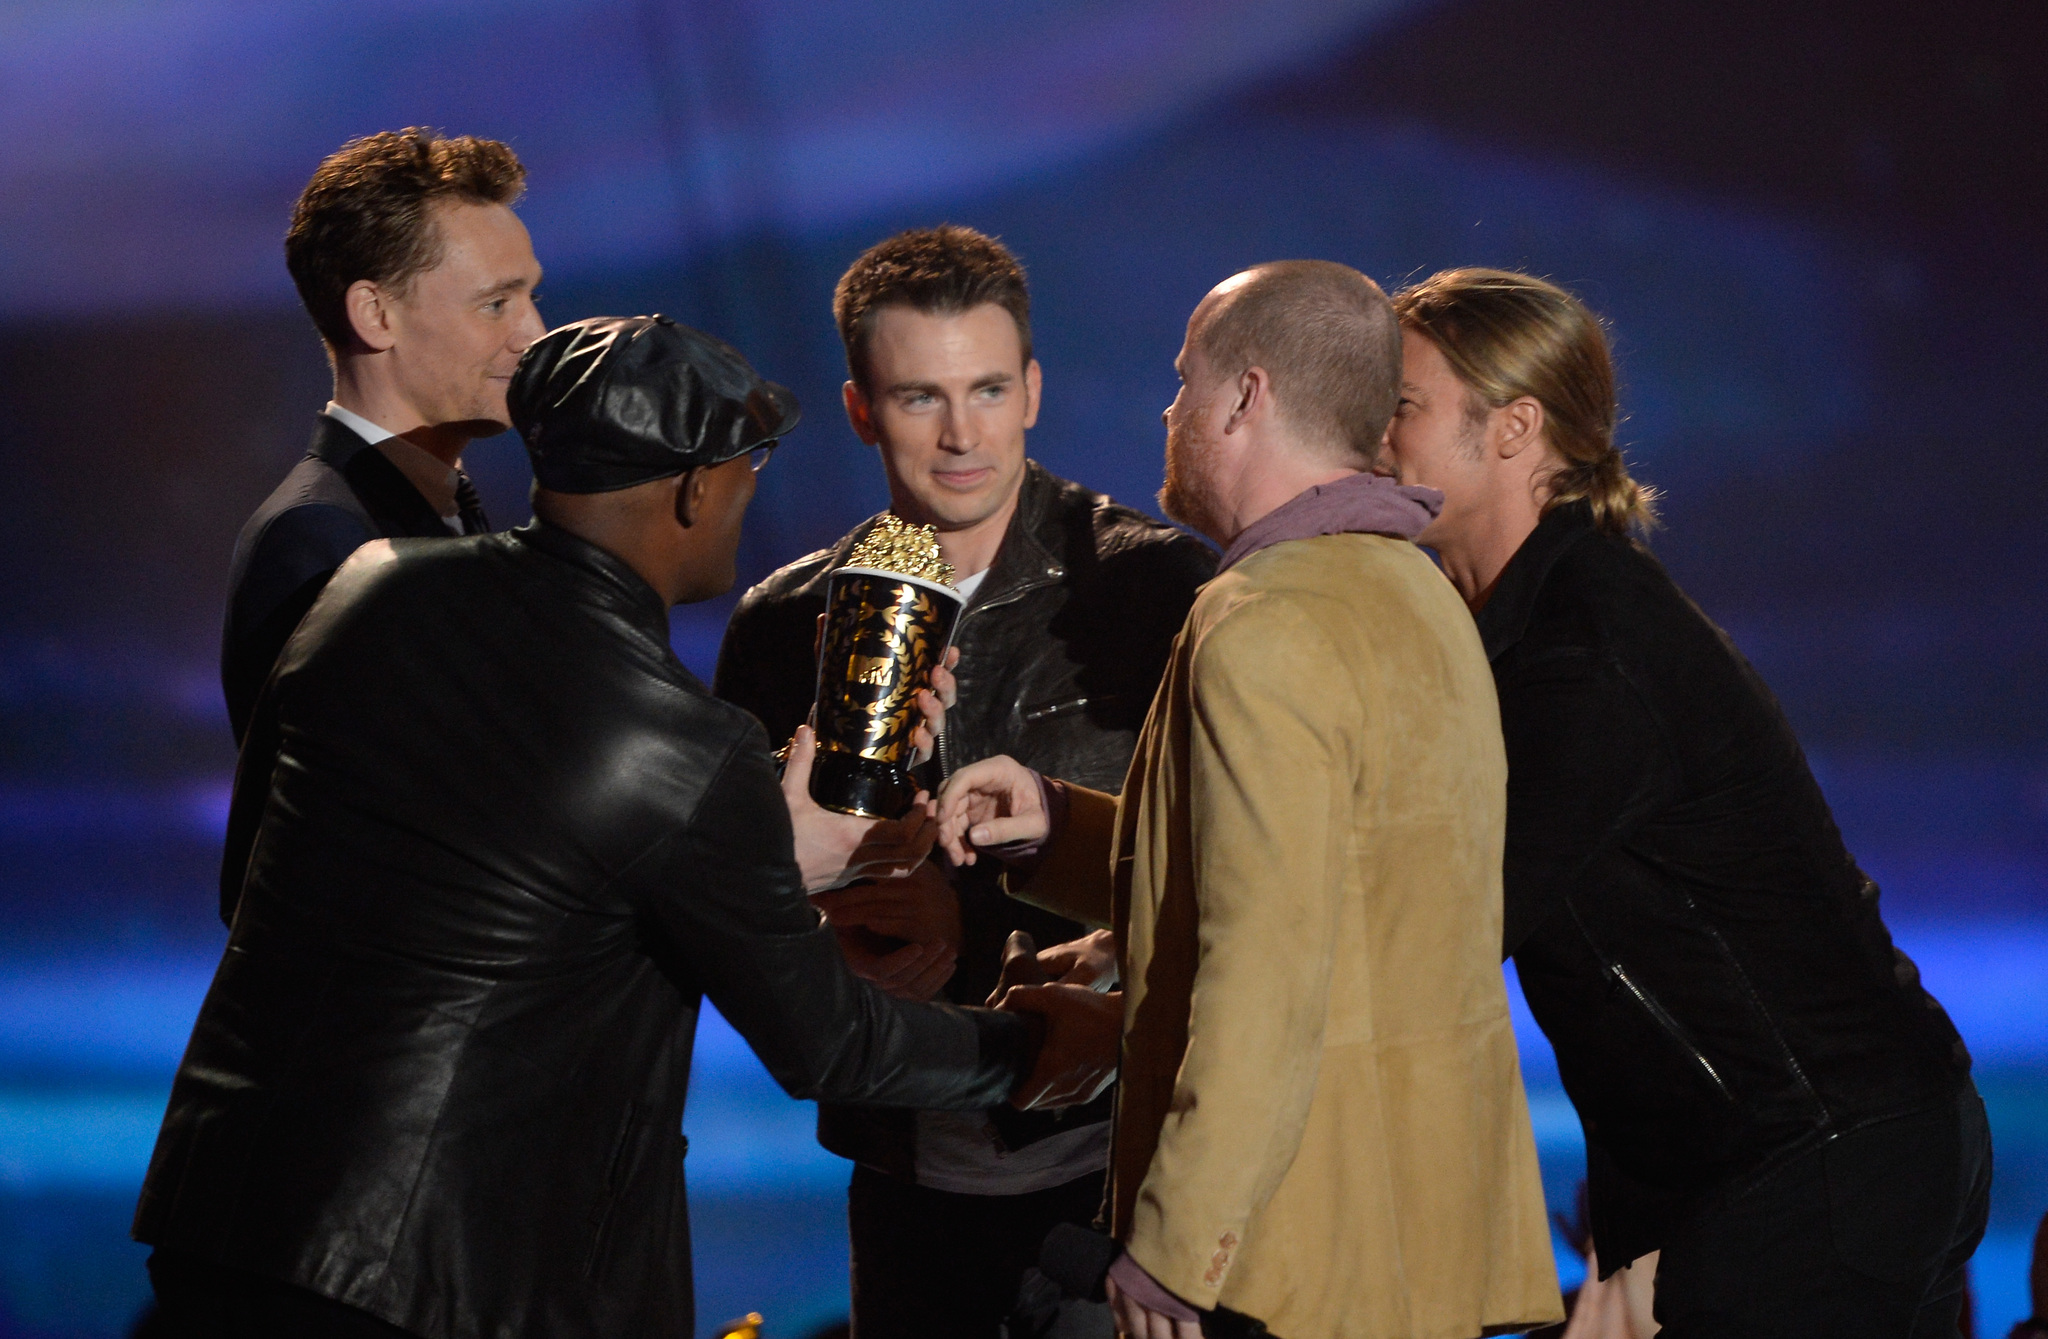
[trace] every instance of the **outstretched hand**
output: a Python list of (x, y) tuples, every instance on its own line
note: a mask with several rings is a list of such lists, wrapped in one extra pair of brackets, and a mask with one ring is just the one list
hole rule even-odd
[(958, 956), (945, 942), (907, 943), (883, 937), (861, 926), (833, 927), (845, 963), (855, 975), (870, 982), (894, 998), (921, 1001), (931, 1000), (954, 974)]
[(985, 1001), (986, 1007), (997, 1008), (1011, 988), (1021, 985), (1043, 985), (1049, 980), (1040, 963), (1041, 955), (1032, 936), (1026, 930), (1011, 931), (1006, 940), (998, 982)]
[(1047, 980), (1060, 984), (1081, 986), (1099, 992), (1107, 992), (1115, 988), (1120, 978), (1116, 939), (1113, 932), (1107, 929), (1094, 931), (1079, 938), (1039, 951), (1036, 955), (1036, 965)]
[(1044, 1020), (1046, 1033), (1030, 1074), (1011, 1096), (1011, 1104), (1021, 1110), (1044, 1109), (1085, 1104), (1100, 1095), (1116, 1077), (1120, 1056), (1123, 1019), (1121, 992), (1099, 993), (1080, 985), (1019, 985), (1007, 991), (998, 1007), (1006, 1011), (1035, 1014)]
[(911, 999), (931, 999), (952, 976), (964, 937), (959, 898), (943, 868), (929, 859), (905, 878), (862, 882), (813, 894), (811, 900), (837, 933), (844, 957), (852, 970), (895, 996)]
[(939, 841), (955, 865), (976, 864), (976, 849), (1045, 839), (1050, 829), (1038, 775), (1012, 758), (999, 755), (969, 765), (954, 773), (941, 788), (937, 806)]
[(892, 820), (862, 818), (826, 810), (810, 797), (809, 782), (816, 751), (816, 736), (809, 726), (800, 726), (793, 739), (781, 784), (795, 836), (795, 853), (807, 893), (815, 893), (863, 878), (890, 879), (906, 877), (925, 861), (939, 832), (929, 797), (920, 791), (904, 818)]

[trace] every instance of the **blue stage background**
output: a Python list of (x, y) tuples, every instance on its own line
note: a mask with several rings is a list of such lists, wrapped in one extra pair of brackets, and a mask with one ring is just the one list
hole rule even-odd
[[(1208, 286), (1249, 262), (1294, 255), (1344, 259), (1391, 286), (1451, 264), (1525, 267), (1572, 285), (1611, 322), (1636, 470), (1668, 493), (1656, 550), (1780, 692), (1895, 929), (1975, 1051), (1998, 1146), (1994, 1220), (1974, 1273), (1982, 1335), (2025, 1315), (2026, 1244), (2048, 1201), (2048, 710), (2048, 441), (2037, 406), (2048, 354), (2048, 93), (2048, 11), (2019, 1), (1963, 0), (1934, 12), (1896, 0), (1677, 0), (1651, 7), (1585, 0), (895, 0), (859, 6), (777, 0), (46, 3), (0, 3), (0, 458), (11, 490), (0, 583), (0, 1336), (117, 1336), (147, 1296), (126, 1223), (179, 1050), (222, 943), (212, 888), (232, 754), (213, 665), (226, 558), (239, 522), (297, 457), (327, 388), (321, 354), (284, 277), (278, 243), (292, 198), (317, 159), (353, 134), (418, 122), (510, 140), (526, 160), (547, 318), (659, 310), (727, 336), (802, 397), (810, 416), (763, 476), (742, 561), (748, 580), (832, 538), (885, 501), (876, 465), (840, 420), (831, 283), (861, 248), (898, 227), (950, 219), (1002, 234), (1031, 270), (1047, 400), (1032, 452), (1053, 469), (1150, 508), (1182, 322)], [(844, 1314), (843, 1164), (810, 1141), (811, 1107), (781, 1097), (729, 1029), (707, 1015), (688, 1120), (702, 1326), (756, 1308), (788, 1339)], [(1522, 1017), (1525, 1068), (1553, 1204), (1568, 1208), (1581, 1152), (1546, 1046)], [(479, 443), (468, 460), (500, 525), (525, 517), (526, 466), (510, 437)], [(729, 600), (676, 612), (677, 651), (708, 674)]]

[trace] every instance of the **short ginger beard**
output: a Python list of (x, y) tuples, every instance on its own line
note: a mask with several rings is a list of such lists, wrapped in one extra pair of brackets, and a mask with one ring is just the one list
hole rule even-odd
[(1205, 468), (1209, 461), (1207, 453), (1192, 441), (1192, 434), (1183, 423), (1169, 427), (1163, 485), (1156, 499), (1167, 518), (1222, 544), (1226, 526), (1221, 517), (1214, 482)]

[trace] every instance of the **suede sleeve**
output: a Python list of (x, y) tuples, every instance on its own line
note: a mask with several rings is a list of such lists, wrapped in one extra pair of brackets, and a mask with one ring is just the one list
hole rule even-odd
[(1067, 782), (1068, 812), (1065, 827), (1051, 838), (1028, 878), (1005, 874), (1005, 890), (1016, 899), (1093, 928), (1109, 928), (1112, 918), (1113, 846), (1117, 817), (1118, 797)]
[(1318, 626), (1314, 598), (1271, 594), (1246, 599), (1209, 628), (1193, 651), (1188, 749), (1189, 825), (1198, 929), (1186, 1048), (1152, 1161), (1138, 1192), (1126, 1245), (1133, 1258), (1171, 1292), (1201, 1308), (1213, 1308), (1248, 1224), (1274, 1193), (1297, 1153), (1320, 1071), (1345, 843), (1349, 840), (1362, 714), (1354, 678)]

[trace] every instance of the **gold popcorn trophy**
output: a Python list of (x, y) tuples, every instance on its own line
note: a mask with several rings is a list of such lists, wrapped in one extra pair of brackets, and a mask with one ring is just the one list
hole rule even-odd
[(820, 649), (815, 721), (818, 750), (810, 781), (811, 796), (824, 808), (865, 817), (895, 818), (907, 811), (919, 788), (909, 772), (912, 730), (922, 718), (915, 703), (916, 690), (929, 686), (932, 671), (942, 663), (964, 602), (952, 585), (953, 569), (940, 557), (935, 529), (906, 522), (892, 513), (884, 515), (829, 578), (827, 611)]

